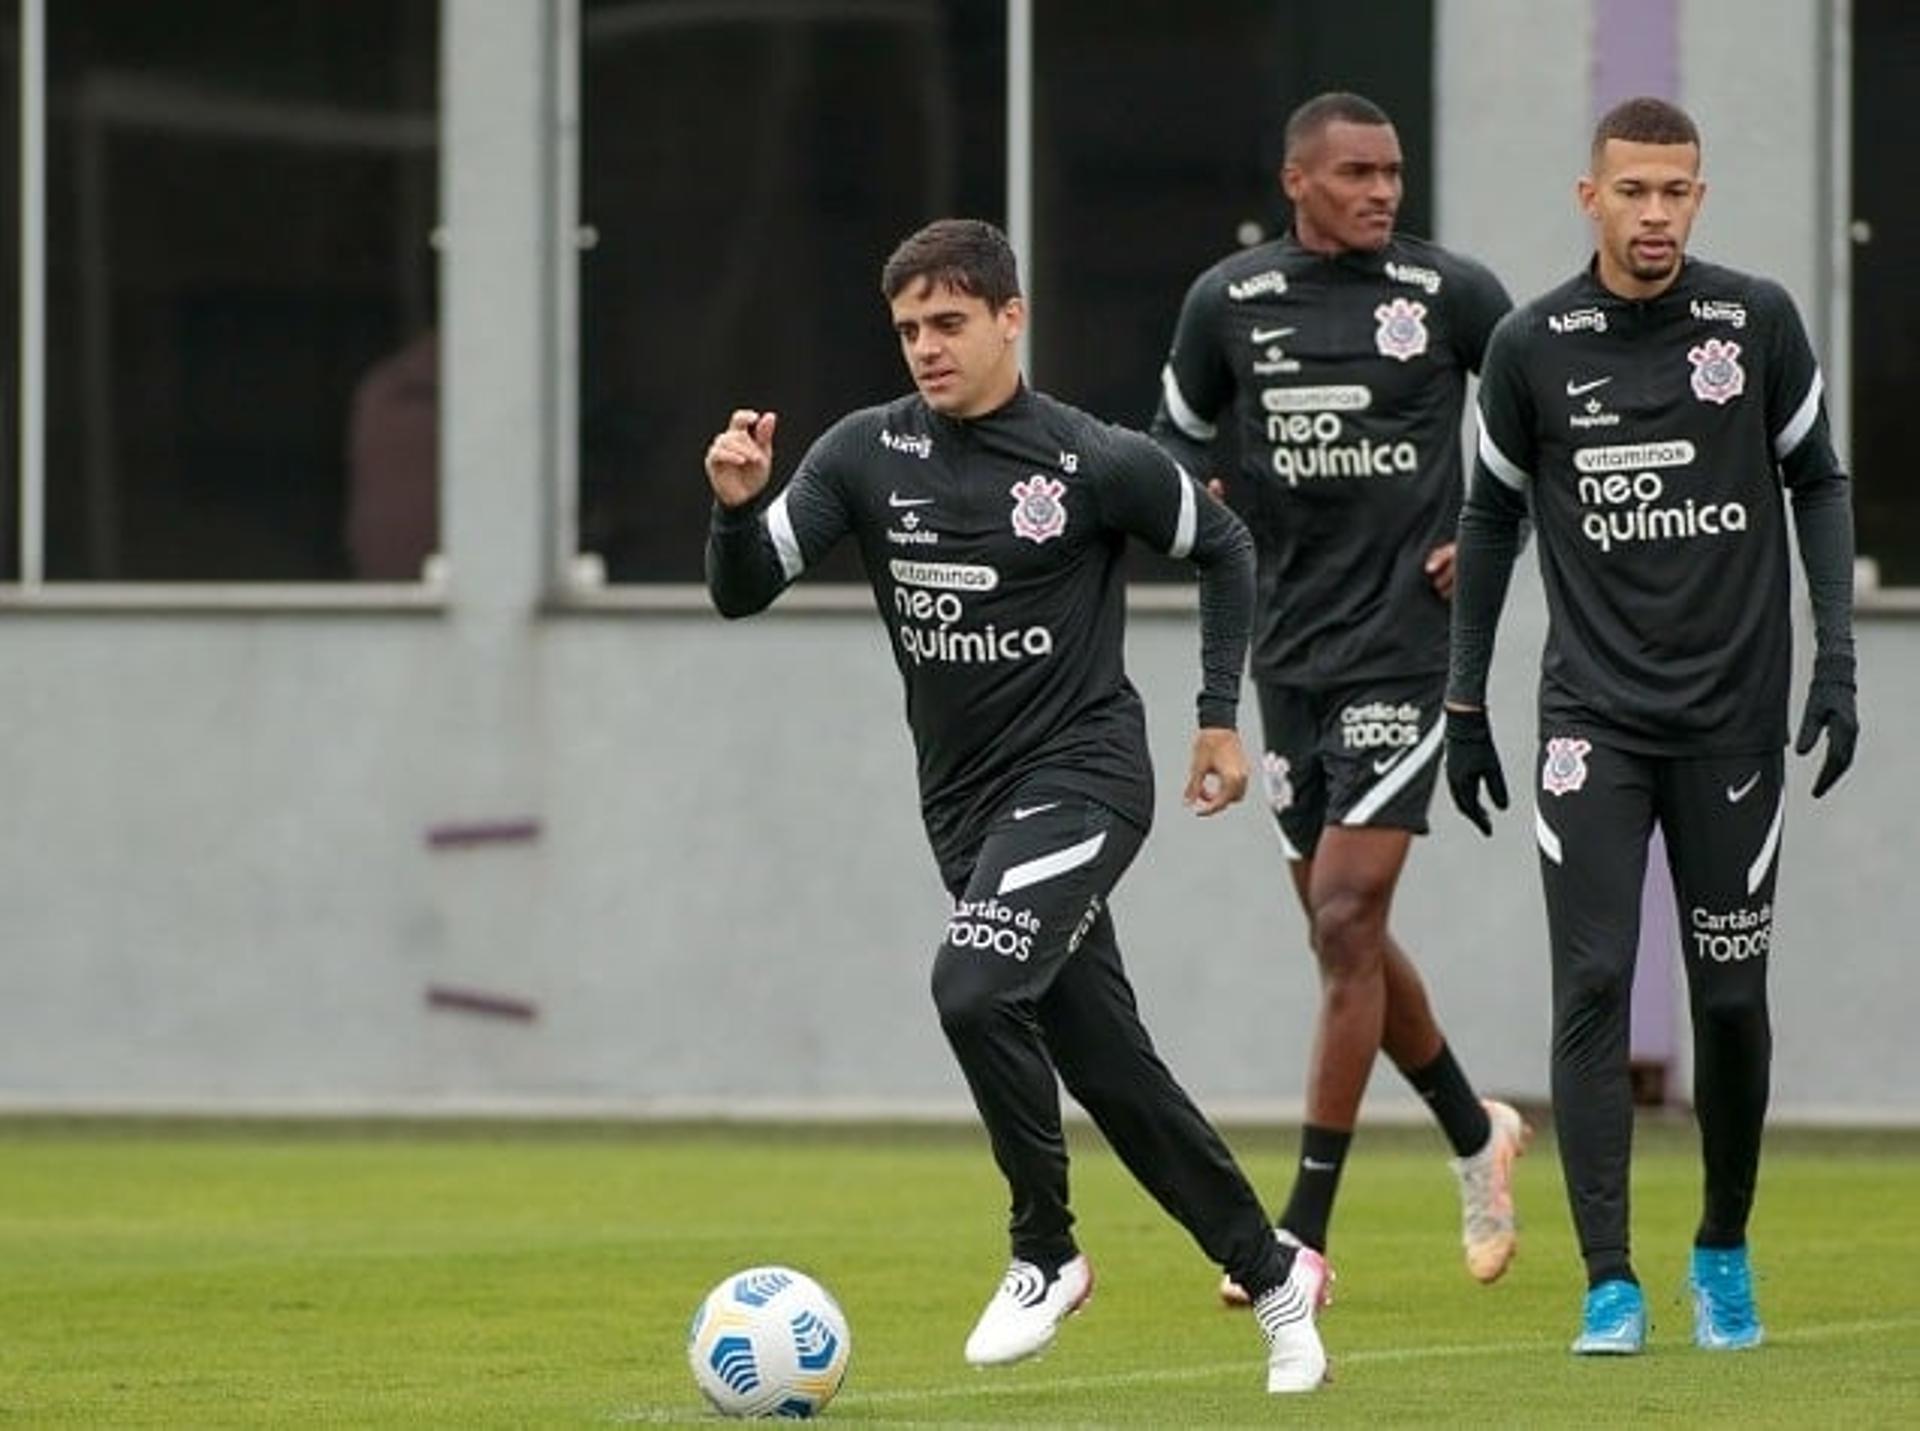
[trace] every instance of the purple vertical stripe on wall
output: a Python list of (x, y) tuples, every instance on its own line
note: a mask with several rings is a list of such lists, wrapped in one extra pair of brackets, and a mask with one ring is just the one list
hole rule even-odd
[(1595, 120), (1620, 101), (1642, 94), (1678, 101), (1679, 97), (1678, 0), (1592, 0), (1593, 25), (1591, 111)]
[[(1679, 101), (1679, 0), (1592, 0), (1591, 113), (1594, 121), (1622, 100), (1643, 95)], [(1642, 898), (1639, 950), (1631, 996), (1631, 1057), (1634, 1062), (1672, 1066), (1677, 1053), (1675, 1034), (1676, 959), (1680, 956), (1676, 905), (1663, 840), (1656, 831), (1650, 847)]]

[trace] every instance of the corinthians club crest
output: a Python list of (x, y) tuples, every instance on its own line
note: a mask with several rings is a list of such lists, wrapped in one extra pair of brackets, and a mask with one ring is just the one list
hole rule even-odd
[(1428, 332), (1424, 322), (1427, 311), (1425, 304), (1401, 297), (1375, 307), (1374, 315), (1380, 324), (1375, 334), (1377, 350), (1383, 355), (1403, 362), (1425, 353), (1428, 345)]
[(1723, 406), (1744, 391), (1745, 373), (1738, 360), (1741, 352), (1741, 344), (1731, 341), (1710, 339), (1689, 350), (1687, 357), (1692, 365), (1691, 385), (1696, 398)]
[(1035, 473), (1023, 482), (1015, 483), (1010, 490), (1014, 503), (1011, 516), (1012, 530), (1018, 536), (1040, 544), (1062, 534), (1067, 522), (1067, 513), (1062, 501), (1066, 488), (1064, 482), (1050, 479), (1042, 473)]
[(1558, 796), (1574, 792), (1585, 786), (1588, 770), (1585, 758), (1592, 748), (1590, 742), (1577, 738), (1556, 737), (1548, 739), (1542, 775), (1542, 787), (1546, 793)]
[(1290, 779), (1291, 767), (1287, 758), (1273, 751), (1266, 751), (1263, 756), (1262, 764), (1265, 789), (1270, 808), (1276, 813), (1285, 811), (1293, 802), (1294, 794)]

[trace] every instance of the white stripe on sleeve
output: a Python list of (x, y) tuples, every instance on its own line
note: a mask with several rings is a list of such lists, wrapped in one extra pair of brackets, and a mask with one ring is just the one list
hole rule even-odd
[(1187, 401), (1181, 391), (1170, 363), (1163, 366), (1162, 380), (1164, 396), (1169, 414), (1177, 426), (1189, 437), (1197, 441), (1206, 442), (1213, 440), (1217, 434), (1217, 425), (1200, 417)]
[(1175, 461), (1174, 465), (1179, 489), (1180, 503), (1174, 536), (1167, 554), (1174, 559), (1185, 559), (1191, 554), (1197, 527), (1197, 508), (1194, 483), (1183, 467)]
[(1797, 410), (1774, 440), (1775, 459), (1783, 460), (1791, 454), (1811, 430), (1817, 417), (1824, 386), (1821, 372), (1816, 368), (1807, 393)]
[(789, 488), (781, 493), (767, 509), (765, 515), (766, 526), (778, 556), (785, 578), (790, 581), (798, 577), (805, 568), (805, 561), (788, 510)]
[(1531, 479), (1530, 474), (1509, 458), (1500, 450), (1482, 424), (1478, 436), (1478, 454), (1487, 467), (1504, 484), (1517, 491), (1523, 490)]

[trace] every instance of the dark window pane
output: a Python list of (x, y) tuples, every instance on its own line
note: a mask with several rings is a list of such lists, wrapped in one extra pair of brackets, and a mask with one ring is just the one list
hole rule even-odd
[[(600, 554), (612, 580), (698, 580), (709, 499), (700, 461), (707, 440), (738, 404), (781, 413), (777, 476), (789, 471), (809, 441), (842, 412), (888, 398), (909, 386), (878, 290), (878, 270), (894, 244), (926, 220), (953, 213), (1000, 220), (1004, 206), (1005, 6), (980, 0), (811, 0), (703, 7), (672, 0), (588, 0), (584, 7), (582, 216), (599, 240), (582, 258), (581, 549)], [(830, 574), (852, 574), (850, 548)]]
[(20, 12), (18, 0), (0, 2), (0, 583), (19, 579), (19, 412), (20, 234), (19, 102)]
[(437, 441), (434, 274), (429, 238), (437, 210), (438, 0), (62, 0), (49, 6), (48, 575), (57, 580), (318, 580), (353, 577), (412, 579), (437, 541), (434, 464)]
[[(1349, 0), (1212, 0), (1200, 24), (1192, 0), (1047, 0), (1035, 6), (1033, 368), (1038, 386), (1113, 421), (1143, 428), (1151, 418), (1158, 392), (1158, 377), (1185, 288), (1200, 271), (1237, 246), (1249, 224), (1268, 237), (1284, 229), (1288, 214), (1278, 186), (1284, 120), (1299, 103), (1327, 89), (1356, 90), (1382, 105), (1394, 119), (1409, 170), (1399, 226), (1417, 234), (1432, 232), (1432, 0), (1370, 0), (1362, 20)], [(1140, 575), (1191, 580), (1190, 568), (1136, 554)]]
[(1920, 267), (1920, 194), (1910, 182), (1889, 182), (1890, 176), (1908, 172), (1912, 163), (1912, 81), (1920, 72), (1920, 9), (1905, 0), (1855, 0), (1852, 53), (1854, 57), (1852, 191), (1857, 240), (1852, 247), (1851, 444), (1856, 485), (1857, 547), (1876, 561), (1883, 585), (1920, 587), (1920, 485), (1912, 480), (1907, 407), (1920, 383), (1920, 310), (1911, 297), (1912, 274)]

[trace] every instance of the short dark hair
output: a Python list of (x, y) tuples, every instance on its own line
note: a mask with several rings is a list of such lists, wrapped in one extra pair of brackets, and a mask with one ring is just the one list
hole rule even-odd
[(1317, 95), (1298, 106), (1287, 120), (1284, 133), (1284, 156), (1290, 158), (1302, 147), (1318, 136), (1330, 123), (1343, 122), (1364, 125), (1391, 126), (1392, 120), (1380, 106), (1363, 96), (1351, 92), (1333, 91)]
[(901, 242), (886, 261), (880, 278), (883, 295), (890, 302), (916, 280), (946, 287), (981, 299), (995, 312), (1020, 295), (1017, 260), (1006, 235), (992, 224), (978, 219), (946, 218), (931, 222)]
[(1658, 97), (1638, 96), (1621, 102), (1606, 112), (1597, 123), (1593, 135), (1590, 157), (1594, 167), (1598, 167), (1606, 144), (1609, 140), (1656, 145), (1701, 145), (1699, 132), (1692, 118), (1677, 105)]

